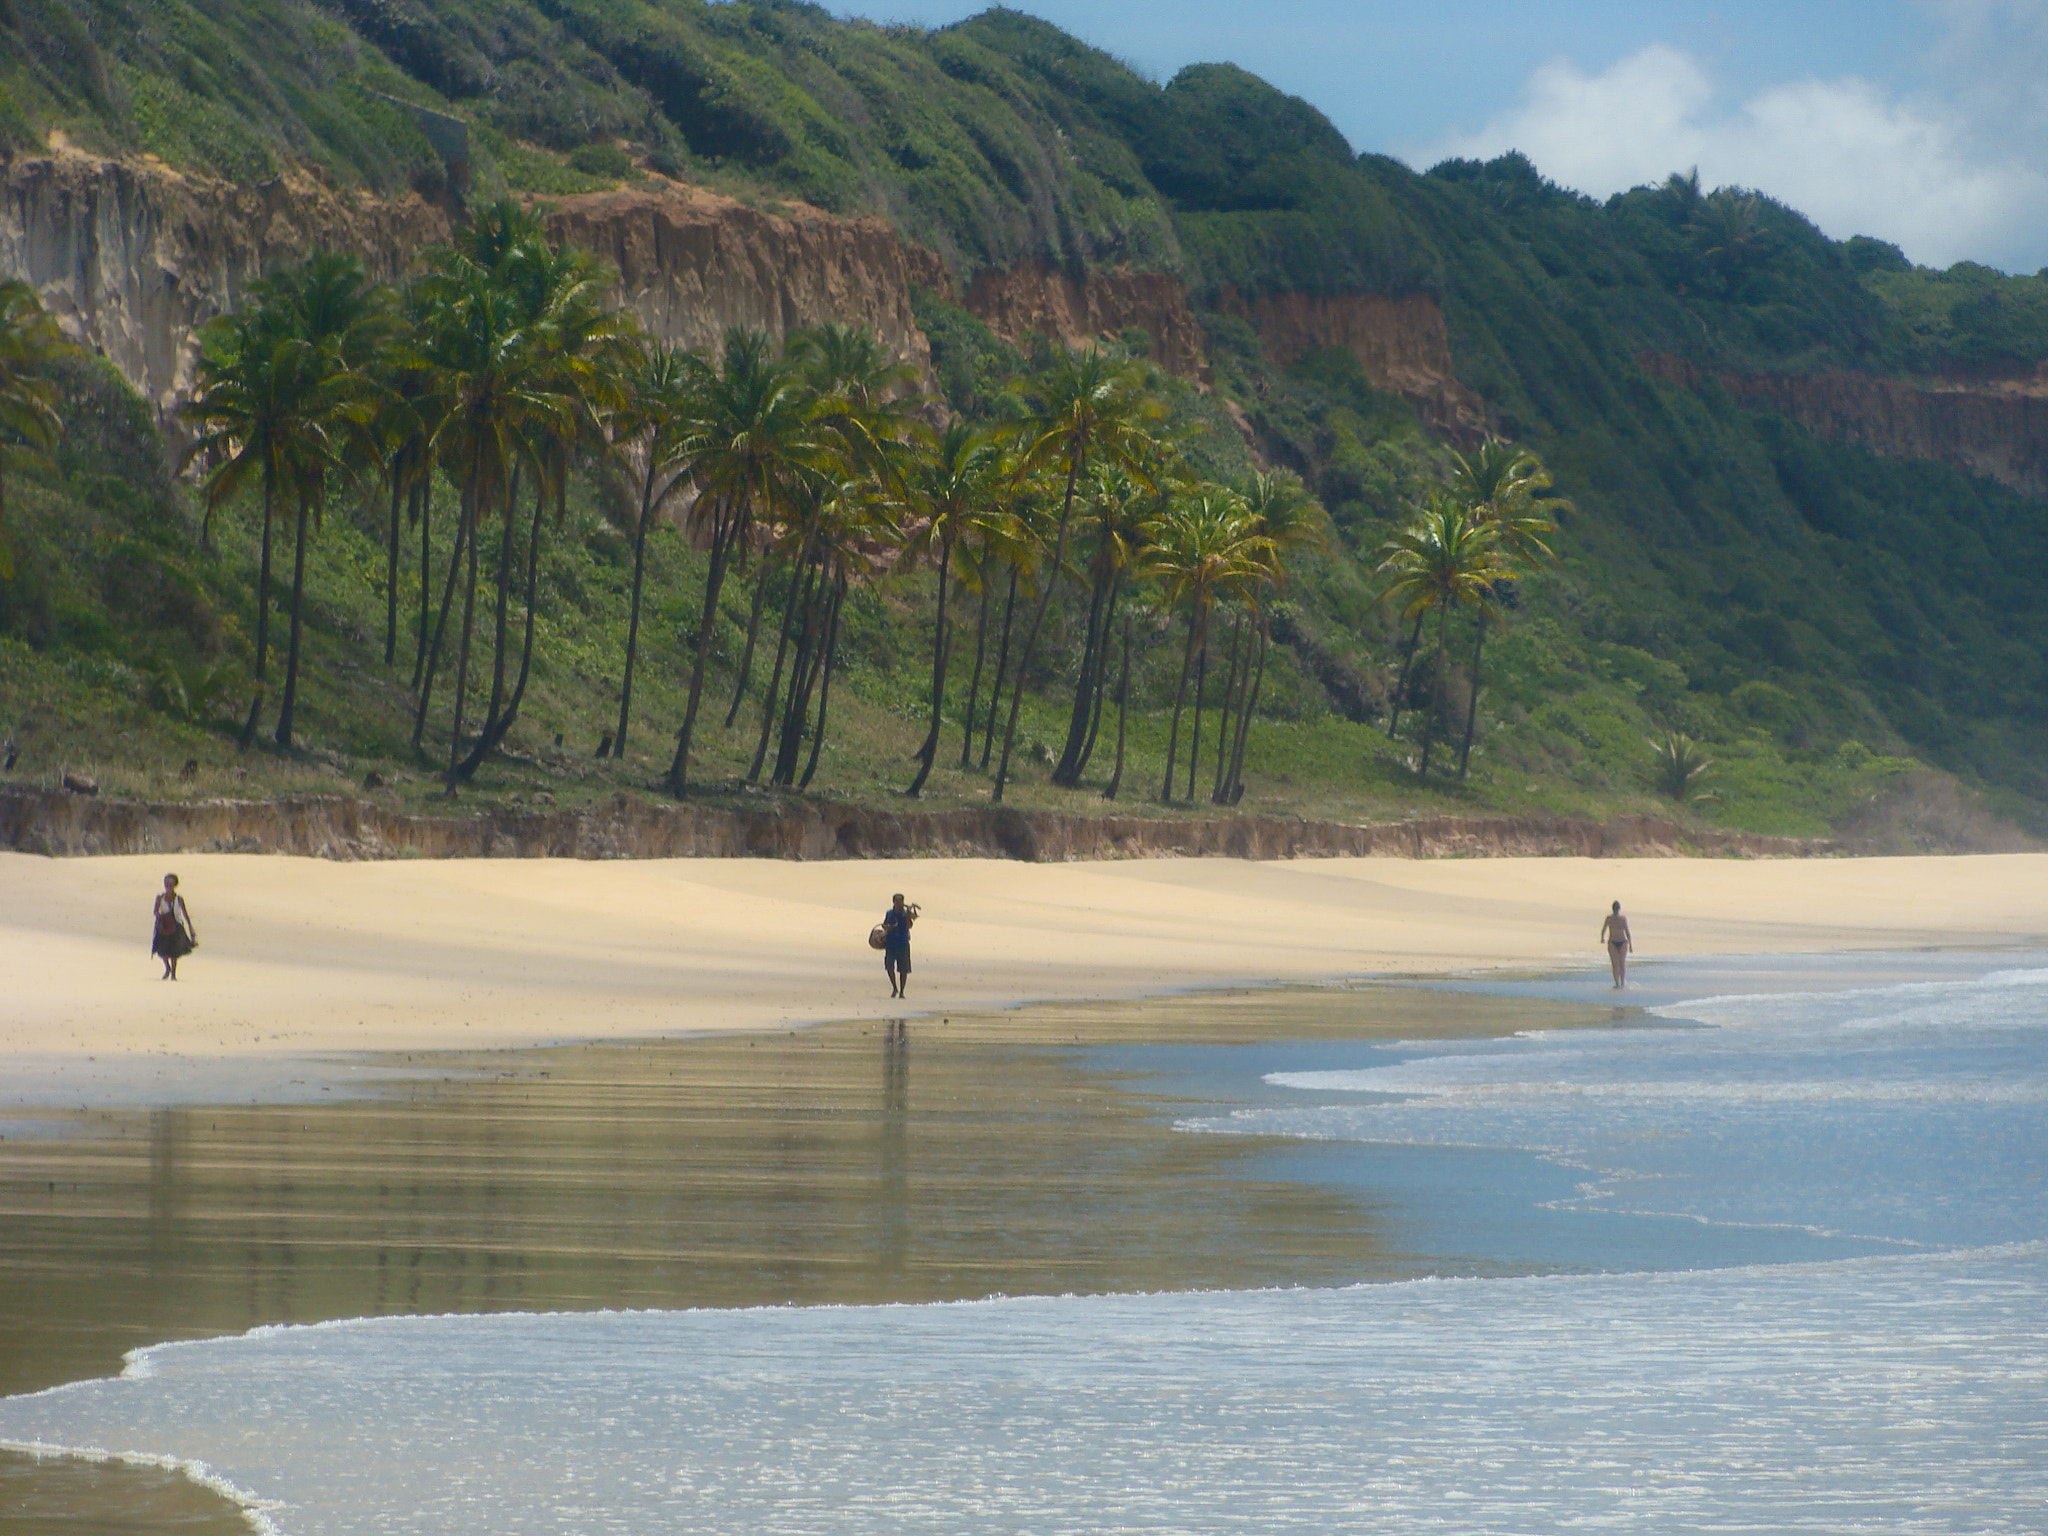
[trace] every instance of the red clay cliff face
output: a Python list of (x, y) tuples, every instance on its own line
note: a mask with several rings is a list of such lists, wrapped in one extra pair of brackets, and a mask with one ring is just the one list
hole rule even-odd
[(1127, 328), (1141, 327), (1151, 336), (1151, 358), (1166, 372), (1205, 385), (1211, 380), (1205, 338), (1189, 307), (1184, 285), (1172, 274), (1115, 269), (1091, 272), (1079, 281), (1042, 263), (1025, 263), (1009, 268), (983, 268), (970, 282), (961, 304), (995, 332), (1012, 343), (1031, 333), (1072, 347), (1096, 340), (1117, 340)]
[[(1851, 443), (1878, 455), (1931, 461), (1996, 481), (2030, 496), (2048, 496), (2048, 372), (2025, 378), (1978, 382), (1939, 380), (1911, 381), (1837, 370), (1807, 375), (1723, 374), (1717, 381), (1738, 398), (1780, 413), (1822, 438)], [(1691, 387), (1703, 377), (1698, 369), (1678, 359), (1649, 354), (1637, 360), (1653, 376)]]
[(1424, 293), (1318, 295), (1303, 293), (1261, 295), (1249, 300), (1226, 287), (1217, 307), (1248, 319), (1259, 334), (1265, 356), (1280, 367), (1289, 366), (1311, 352), (1332, 347), (1351, 352), (1375, 388), (1397, 394), (1415, 404), (1430, 428), (1453, 440), (1472, 441), (1485, 433), (1484, 403), (1457, 379), (1443, 314), (1434, 297)]

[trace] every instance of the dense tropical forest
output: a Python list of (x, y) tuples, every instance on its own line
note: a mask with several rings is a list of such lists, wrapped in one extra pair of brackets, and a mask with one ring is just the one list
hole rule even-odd
[[(26, 155), (49, 138), (254, 182), (292, 168), (386, 197), (455, 195), (407, 103), (469, 124), (465, 232), (388, 290), (335, 261), (281, 271), (208, 333), (188, 458), (168, 463), (148, 411), (96, 362), (65, 352), (21, 293), (9, 307), (0, 708), (26, 770), (91, 764), (112, 787), (167, 794), (374, 776), (395, 797), (749, 792), (749, 786), (1020, 801), (1245, 804), (1355, 817), (1426, 807), (1665, 812), (1754, 830), (1883, 835), (1887, 813), (1943, 797), (2036, 829), (2048, 826), (2047, 524), (2039, 491), (1809, 431), (1770, 388), (1845, 374), (1960, 388), (2034, 379), (2048, 360), (2048, 276), (1916, 268), (1877, 240), (1831, 241), (1790, 208), (1683, 174), (1600, 203), (1554, 187), (1520, 156), (1415, 171), (1350, 147), (1314, 109), (1225, 64), (1190, 68), (1162, 85), (1015, 11), (936, 31), (845, 23), (809, 5), (405, 0), (11, 1), (0, 12), (0, 144)], [(1071, 274), (1126, 268), (1178, 277), (1204, 334), (1210, 381), (1166, 372), (1142, 330), (1075, 348), (999, 336), (946, 293), (919, 297), (933, 367), (921, 378), (844, 326), (684, 355), (649, 343), (599, 302), (606, 275), (537, 239), (521, 200), (671, 180), (886, 219), (958, 275), (1033, 260)], [(1425, 296), (1440, 309), (1473, 420), (1450, 421), (1374, 379), (1344, 345), (1275, 345), (1270, 305), (1362, 295)]]

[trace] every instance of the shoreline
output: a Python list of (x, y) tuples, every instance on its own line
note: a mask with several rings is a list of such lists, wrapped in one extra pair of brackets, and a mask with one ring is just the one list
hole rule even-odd
[[(1579, 1001), (1631, 1002), (1609, 991), (1595, 933), (1611, 899), (1624, 900), (1641, 958), (2020, 947), (2048, 941), (2048, 854), (1786, 861), (1546, 858), (1426, 861), (1337, 858), (1273, 862), (1178, 859), (1029, 864), (984, 858), (805, 864), (770, 859), (361, 861), (221, 854), (135, 855), (64, 861), (0, 852), (0, 967), (16, 996), (0, 1028), (0, 1062), (68, 1063), (80, 1091), (99, 1067), (145, 1092), (150, 1061), (260, 1060), (662, 1038), (1229, 988), (1534, 969), (1583, 972), (1592, 984)], [(169, 984), (147, 952), (147, 904), (168, 868), (179, 873), (202, 943)], [(923, 904), (910, 997), (893, 1006), (866, 934), (896, 889)]]

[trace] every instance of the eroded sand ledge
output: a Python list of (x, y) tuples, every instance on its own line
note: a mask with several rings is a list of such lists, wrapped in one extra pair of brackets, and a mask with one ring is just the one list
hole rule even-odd
[(1549, 815), (1408, 817), (1391, 823), (1357, 824), (1253, 814), (1193, 817), (1074, 814), (1003, 806), (881, 809), (806, 797), (770, 795), (754, 806), (678, 804), (621, 794), (590, 808), (506, 806), (415, 815), (354, 795), (304, 795), (255, 800), (142, 801), (15, 786), (0, 787), (0, 848), (57, 856), (213, 852), (291, 854), (348, 861), (415, 857), (631, 859), (766, 857), (810, 861), (856, 858), (986, 857), (1038, 862), (1159, 856), (1211, 856), (1259, 859), (1342, 856), (1440, 857), (1686, 855), (1800, 857), (1835, 851), (1828, 842), (1681, 826), (1665, 818), (1620, 815), (1605, 822)]
[[(348, 863), (301, 857), (193, 854), (54, 859), (0, 852), (0, 967), (10, 995), (0, 1015), (0, 1058), (284, 1055), (495, 1046), (792, 1026), (805, 1021), (897, 1015), (864, 935), (897, 889), (924, 904), (911, 1004), (916, 1011), (988, 1008), (1028, 1000), (1122, 997), (1187, 988), (1510, 966), (1599, 966), (1597, 927), (1610, 899), (1625, 902), (1643, 956), (2037, 944), (2048, 936), (2048, 854), (1807, 860), (1521, 858), (1435, 861), (1349, 857), (1280, 862), (1180, 859), (1037, 864), (962, 858), (804, 864), (771, 859), (389, 861)], [(149, 901), (168, 869), (179, 873), (203, 942), (173, 985), (147, 953)]]

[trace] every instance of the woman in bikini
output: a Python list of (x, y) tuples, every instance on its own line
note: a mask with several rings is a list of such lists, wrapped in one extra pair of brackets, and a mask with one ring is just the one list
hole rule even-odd
[(162, 959), (164, 967), (162, 979), (177, 980), (177, 961), (196, 947), (196, 932), (184, 899), (178, 893), (178, 877), (174, 874), (166, 874), (162, 893), (153, 901), (153, 936), (151, 952)]
[(1632, 949), (1632, 939), (1627, 918), (1622, 914), (1620, 901), (1615, 901), (1609, 915), (1603, 920), (1600, 937), (1606, 946), (1616, 989), (1625, 988), (1627, 956)]

